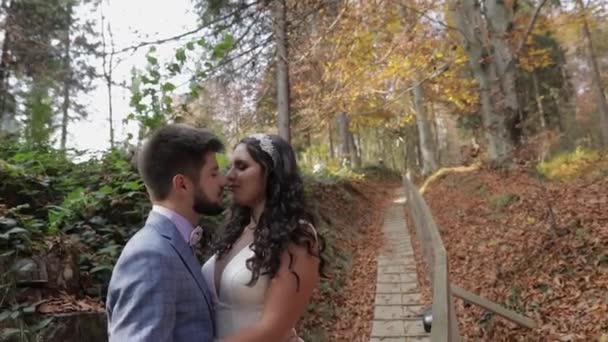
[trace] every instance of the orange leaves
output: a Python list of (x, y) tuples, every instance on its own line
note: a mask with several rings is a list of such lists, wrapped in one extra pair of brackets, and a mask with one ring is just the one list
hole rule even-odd
[[(608, 219), (604, 202), (608, 200), (608, 178), (599, 176), (579, 178), (569, 183), (547, 183), (544, 191), (538, 181), (529, 176), (529, 170), (521, 167), (508, 172), (498, 172), (487, 169), (467, 174), (449, 175), (431, 186), (425, 196), (440, 226), (450, 261), (451, 278), (455, 284), (481, 294), (496, 302), (505, 304), (536, 320), (540, 328), (532, 331), (518, 328), (498, 318), (481, 323), (482, 311), (474, 307), (465, 307), (461, 301), (456, 301), (461, 333), (468, 340), (511, 341), (596, 341), (607, 332), (608, 302)], [(518, 199), (498, 208), (492, 200), (506, 194), (513, 195)], [(598, 163), (597, 168), (607, 169)]]
[(100, 313), (105, 311), (104, 304), (98, 300), (86, 297), (78, 300), (75, 296), (63, 294), (52, 298), (46, 299), (37, 306), (37, 312), (44, 314), (75, 312), (95, 312)]
[[(321, 330), (325, 341), (368, 341), (371, 330), (371, 322), (373, 318), (373, 308), (375, 297), (376, 265), (376, 255), (382, 243), (382, 234), (381, 229), (384, 212), (391, 198), (391, 191), (396, 185), (391, 182), (351, 182), (341, 185), (315, 186), (312, 197), (322, 210), (321, 215), (332, 219), (333, 225), (331, 229), (338, 238), (332, 242), (334, 247), (352, 255), (346, 269), (332, 272), (331, 277), (344, 279), (343, 285), (330, 291), (318, 291), (313, 294), (313, 304), (316, 309), (311, 312), (300, 322), (298, 330), (310, 332)], [(348, 199), (338, 195), (344, 191), (354, 195)], [(338, 214), (345, 212), (353, 213), (346, 216)], [(336, 260), (329, 260), (335, 266)], [(319, 336), (316, 340), (321, 340)]]

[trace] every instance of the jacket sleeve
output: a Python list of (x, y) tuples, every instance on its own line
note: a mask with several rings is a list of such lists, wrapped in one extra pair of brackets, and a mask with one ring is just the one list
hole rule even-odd
[(109, 287), (107, 304), (108, 318), (108, 333), (110, 342), (135, 342), (140, 341), (151, 342), (160, 341), (164, 342), (173, 341), (173, 335), (175, 322), (176, 296), (176, 284), (170, 263), (170, 258), (164, 257), (160, 252), (148, 250), (131, 253), (120, 260), (115, 267)]

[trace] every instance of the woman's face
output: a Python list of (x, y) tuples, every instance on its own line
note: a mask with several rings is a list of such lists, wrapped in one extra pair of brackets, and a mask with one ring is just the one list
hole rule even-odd
[(254, 208), (260, 203), (265, 200), (266, 178), (262, 166), (253, 159), (247, 149), (246, 143), (240, 143), (234, 150), (230, 158), (231, 164), (232, 165), (227, 175), (228, 186), (231, 190), (233, 194), (233, 202), (238, 205), (247, 207)]

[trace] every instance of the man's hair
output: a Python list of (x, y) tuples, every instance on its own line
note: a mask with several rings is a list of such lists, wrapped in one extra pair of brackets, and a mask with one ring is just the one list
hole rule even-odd
[(138, 171), (146, 186), (151, 197), (155, 200), (165, 200), (169, 195), (171, 190), (173, 177), (178, 174), (182, 174), (194, 181), (198, 181), (200, 169), (204, 166), (205, 155), (211, 152), (222, 152), (224, 147), (221, 141), (211, 132), (205, 129), (199, 129), (183, 124), (168, 124), (154, 132), (143, 145), (138, 157)]

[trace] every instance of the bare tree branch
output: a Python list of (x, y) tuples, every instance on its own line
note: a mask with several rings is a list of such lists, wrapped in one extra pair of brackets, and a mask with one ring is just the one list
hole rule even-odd
[(344, 6), (344, 7), (333, 22), (332, 22), (328, 28), (312, 45), (304, 55), (303, 55), (299, 58), (293, 63), (297, 64), (301, 62), (306, 58), (314, 51), (316, 47), (326, 36), (335, 26), (340, 20), (344, 14), (348, 6)]
[[(216, 71), (222, 67), (225, 66), (241, 57), (253, 52), (260, 48), (266, 47), (270, 43), (273, 41), (274, 34), (270, 34), (267, 38), (262, 41), (254, 46), (235, 55), (228, 57), (224, 58), (221, 62), (203, 71), (204, 75), (211, 72)], [(191, 82), (191, 80), (178, 84), (178, 88), (183, 86)], [(244, 63), (244, 65), (249, 63), (253, 59), (255, 59), (259, 56), (253, 56), (247, 63)]]
[(135, 45), (123, 48), (116, 51), (116, 54), (119, 54), (130, 51), (134, 51), (146, 46), (163, 44), (168, 42), (180, 40), (186, 37), (190, 36), (225, 20), (250, 7), (257, 5), (260, 1), (256, 1), (238, 8), (235, 10), (223, 16), (207, 22), (200, 26), (192, 30), (173, 36), (161, 39), (150, 41), (141, 42)]
[(426, 11), (422, 11), (413, 7), (409, 6), (405, 4), (401, 4), (401, 6), (409, 10), (418, 14), (422, 17), (449, 30), (451, 30), (456, 31), (462, 34), (462, 31), (458, 28), (450, 25), (442, 21), (436, 19), (429, 16)]

